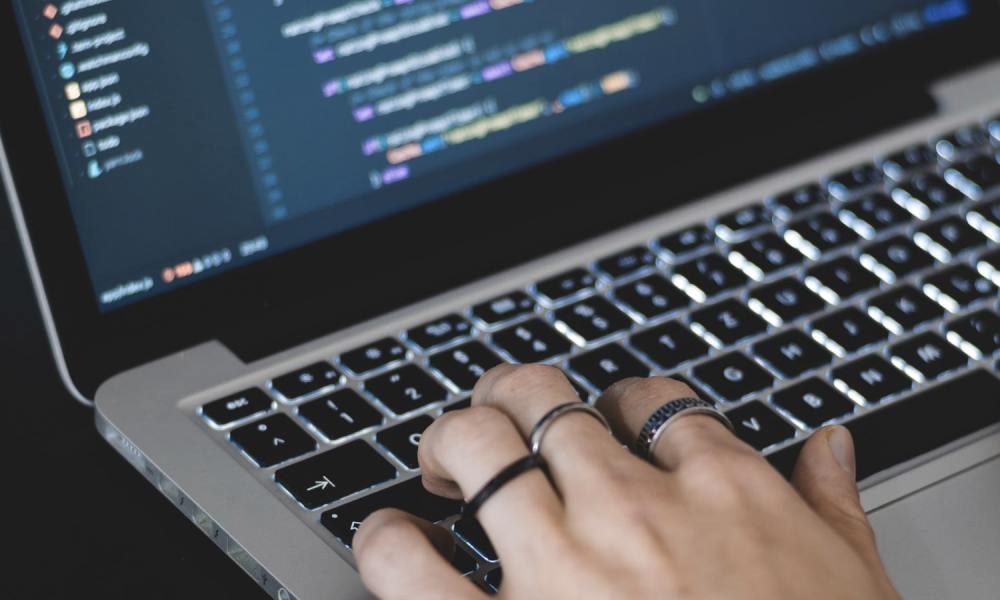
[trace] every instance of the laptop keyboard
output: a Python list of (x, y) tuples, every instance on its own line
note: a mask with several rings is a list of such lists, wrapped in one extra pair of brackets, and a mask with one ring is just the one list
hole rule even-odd
[(584, 399), (591, 399), (614, 382), (629, 376), (665, 375), (682, 379), (726, 410), (741, 437), (788, 475), (801, 445), (811, 431), (830, 423), (845, 423), (857, 437), (861, 477), (874, 474), (1000, 421), (998, 403), (982, 397), (982, 391), (1000, 389), (994, 359), (1000, 351), (1000, 249), (1000, 116), (996, 117), (771, 198), (550, 277), (504, 295), (297, 370), (201, 407), (201, 418), (246, 458), (249, 467), (266, 469), (275, 485), (300, 506), (303, 518), (322, 524), (334, 544), (349, 548), (360, 521), (377, 508), (396, 507), (450, 527), (461, 542), (454, 567), (489, 588), (500, 585), (496, 554), (478, 522), (456, 519), (460, 504), (428, 494), (419, 483), (417, 449), (422, 433), (441, 413), (469, 406), (468, 394), (483, 373), (503, 361), (561, 366)]

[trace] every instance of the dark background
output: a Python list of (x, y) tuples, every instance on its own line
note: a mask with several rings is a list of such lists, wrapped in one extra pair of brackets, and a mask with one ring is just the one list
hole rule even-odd
[(0, 188), (0, 355), (3, 394), (0, 424), (5, 459), (3, 494), (4, 589), (0, 595), (10, 598), (242, 598), (266, 598), (261, 589), (103, 441), (94, 429), (92, 411), (77, 403), (65, 389), (55, 369), (5, 195)]

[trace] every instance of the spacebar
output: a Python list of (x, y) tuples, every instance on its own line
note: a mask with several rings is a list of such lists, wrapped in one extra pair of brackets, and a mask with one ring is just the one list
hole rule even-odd
[[(857, 460), (857, 478), (861, 480), (892, 467), (928, 453), (975, 432), (1000, 422), (1000, 379), (985, 370), (980, 369), (898, 401), (884, 408), (867, 414), (845, 425), (854, 436)], [(767, 456), (772, 465), (787, 478), (790, 478), (803, 441)]]

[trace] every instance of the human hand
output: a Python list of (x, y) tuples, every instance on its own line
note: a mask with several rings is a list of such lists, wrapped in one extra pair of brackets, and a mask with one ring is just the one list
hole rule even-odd
[[(840, 426), (819, 431), (805, 445), (790, 485), (754, 450), (733, 436), (721, 423), (705, 415), (682, 416), (667, 428), (649, 463), (626, 451), (618, 440), (633, 442), (648, 417), (666, 402), (695, 395), (685, 384), (662, 378), (624, 380), (604, 393), (595, 404), (611, 424), (616, 439), (592, 416), (578, 412), (567, 414), (551, 425), (541, 448), (550, 475), (532, 469), (504, 486), (483, 505), (477, 516), (498, 551), (504, 572), (500, 598), (619, 599), (623, 598), (872, 600), (899, 599), (882, 566), (871, 529), (861, 505), (855, 481), (853, 445), (849, 433)], [(433, 493), (467, 501), (506, 466), (529, 453), (525, 441), (535, 423), (553, 407), (579, 399), (563, 374), (553, 367), (501, 365), (485, 375), (475, 388), (472, 408), (443, 415), (424, 433), (418, 453), (425, 487)], [(369, 589), (382, 599), (483, 599), (487, 595), (448, 564), (454, 545), (448, 532), (396, 510), (383, 510), (366, 519), (354, 539), (359, 571)]]

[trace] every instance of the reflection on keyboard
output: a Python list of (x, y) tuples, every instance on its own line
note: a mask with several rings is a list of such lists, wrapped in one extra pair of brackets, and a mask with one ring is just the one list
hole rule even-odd
[(929, 144), (919, 144), (746, 208), (552, 276), (527, 287), (342, 354), (337, 361), (309, 365), (266, 384), (204, 405), (200, 415), (256, 466), (275, 470), (273, 480), (302, 509), (302, 517), (323, 524), (333, 543), (349, 547), (359, 522), (379, 507), (398, 507), (451, 527), (466, 549), (456, 556), (456, 568), (490, 588), (500, 584), (495, 552), (477, 522), (456, 519), (459, 504), (429, 495), (418, 482), (416, 452), (422, 432), (440, 413), (468, 406), (468, 394), (481, 374), (500, 362), (546, 362), (562, 367), (584, 398), (592, 398), (620, 378), (653, 374), (679, 377), (725, 408), (740, 436), (788, 476), (802, 442), (816, 427), (845, 422), (857, 437), (860, 476), (869, 476), (1000, 421), (1000, 402), (980, 392), (999, 389), (994, 360), (1000, 350), (1000, 249), (1000, 121), (961, 129)]

